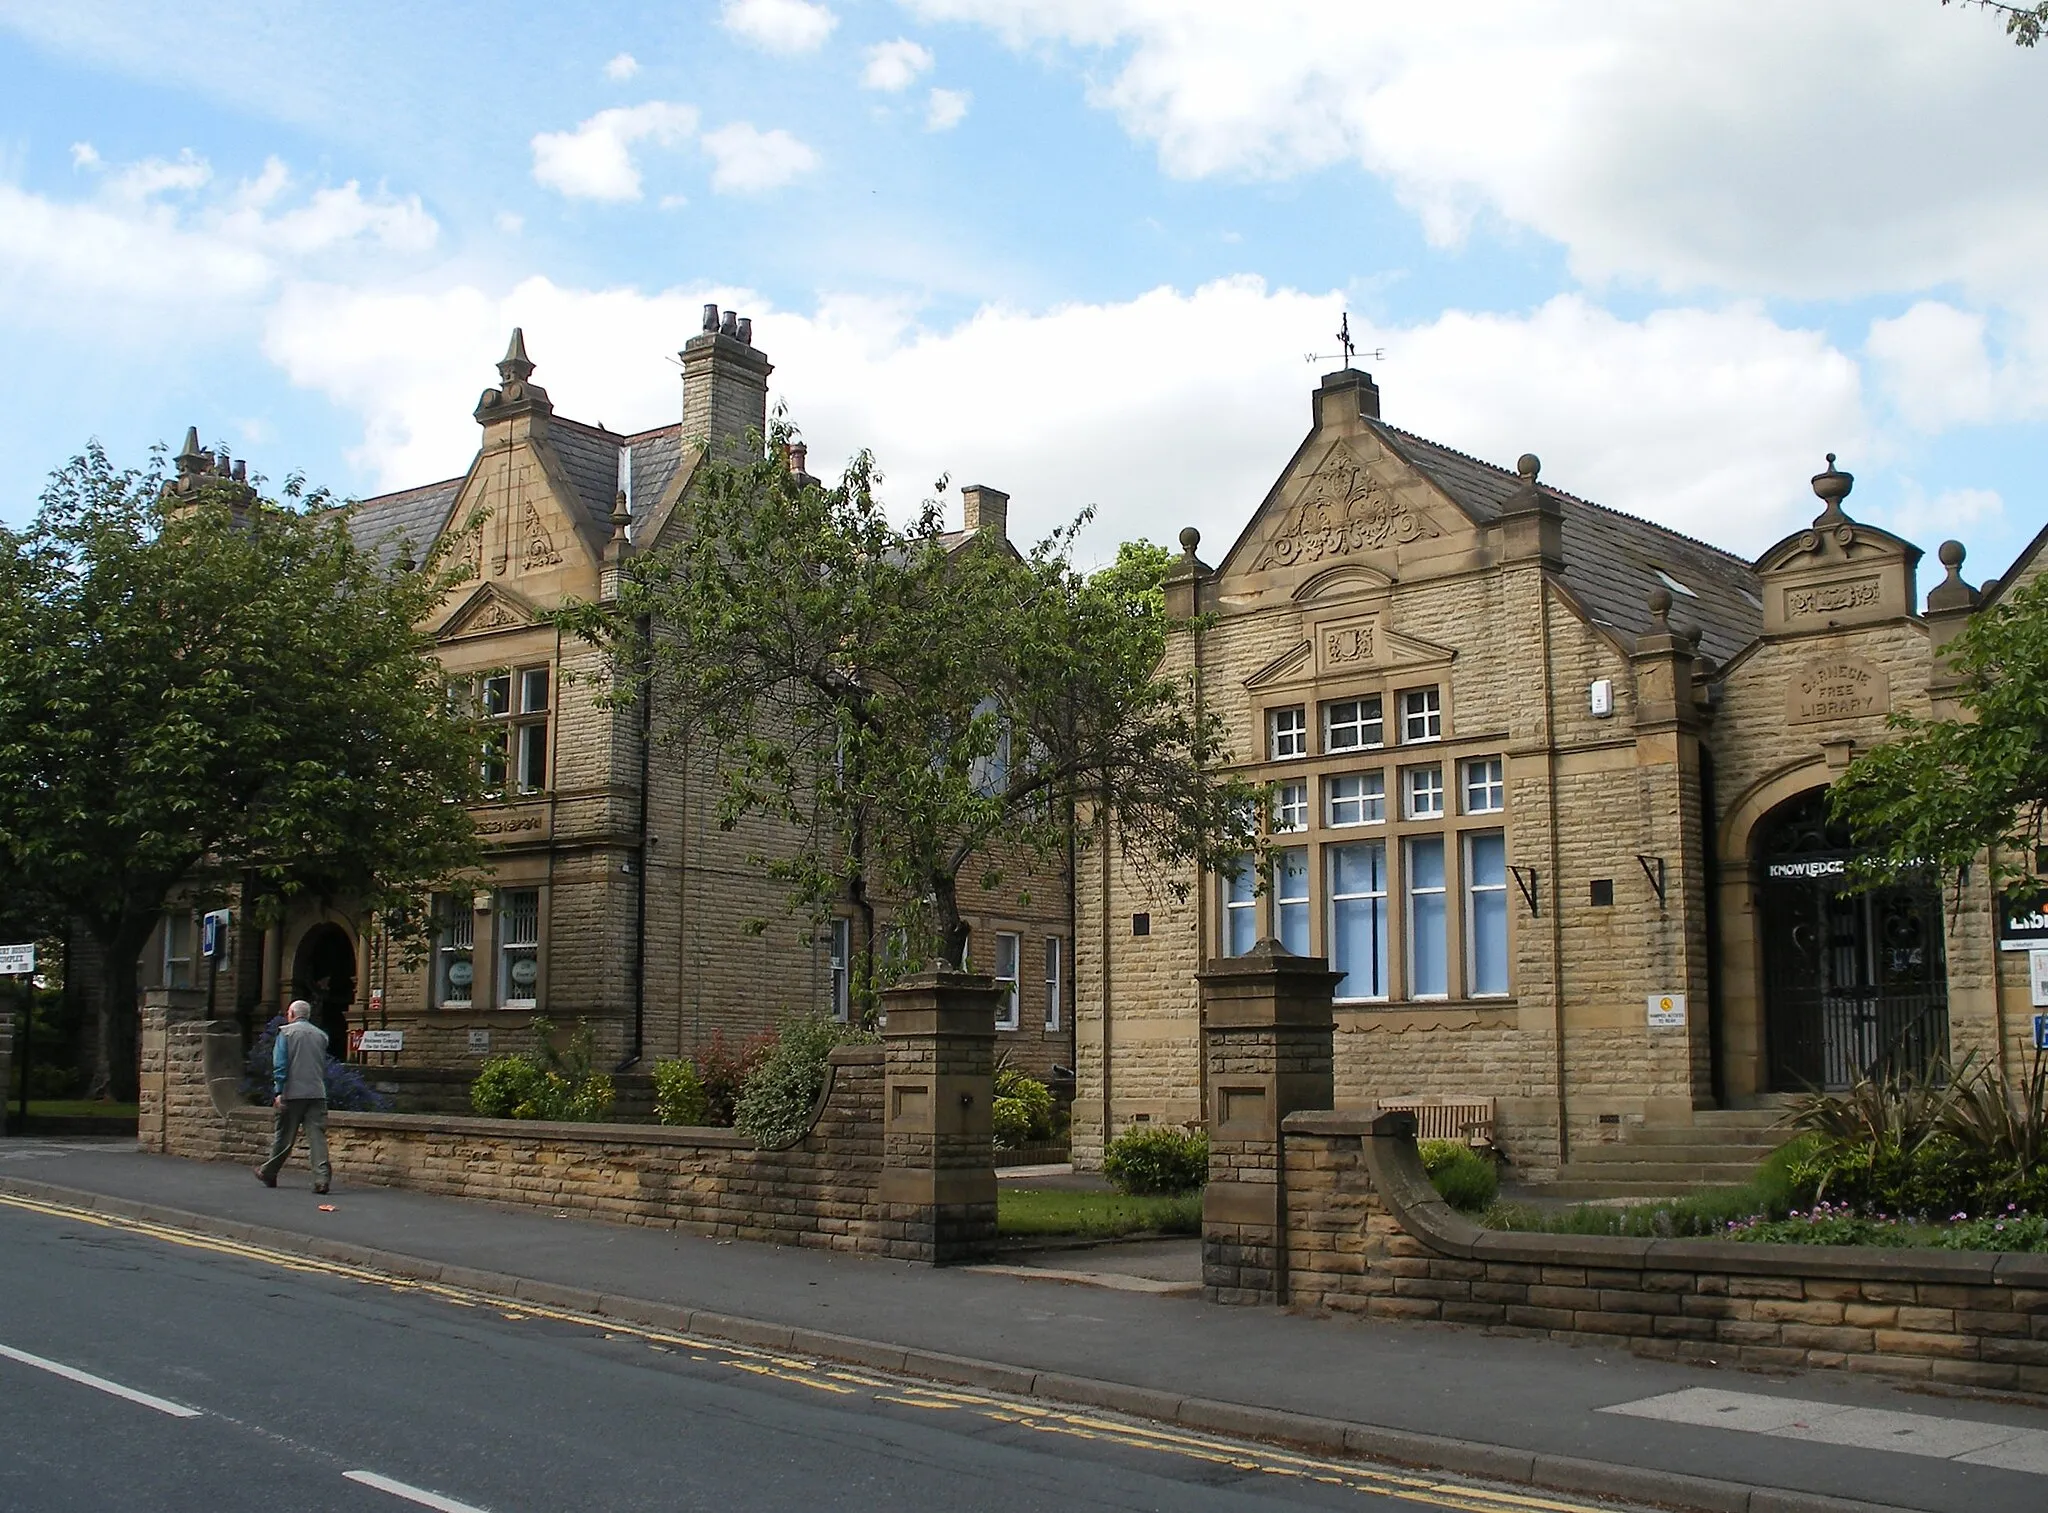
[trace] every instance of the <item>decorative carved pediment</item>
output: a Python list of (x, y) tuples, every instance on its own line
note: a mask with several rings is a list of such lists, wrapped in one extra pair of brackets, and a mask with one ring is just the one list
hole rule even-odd
[(532, 606), (523, 599), (493, 584), (486, 583), (475, 590), (444, 622), (436, 637), (443, 640), (491, 633), (537, 624), (538, 616)]
[(1312, 658), (1313, 642), (1304, 639), (1254, 672), (1245, 681), (1245, 688), (1254, 690), (1285, 682), (1304, 680), (1313, 673)]
[(1279, 512), (1254, 561), (1253, 571), (1306, 565), (1440, 536), (1436, 525), (1372, 476), (1346, 444), (1337, 442), (1301, 487), (1294, 501)]
[(1379, 671), (1448, 664), (1456, 655), (1451, 649), (1390, 629), (1379, 614), (1324, 621), (1314, 626), (1311, 641), (1316, 669), (1321, 675), (1335, 677), (1368, 670)]
[(1380, 591), (1392, 586), (1393, 580), (1387, 575), (1359, 563), (1350, 563), (1328, 568), (1303, 582), (1292, 597), (1299, 603)]

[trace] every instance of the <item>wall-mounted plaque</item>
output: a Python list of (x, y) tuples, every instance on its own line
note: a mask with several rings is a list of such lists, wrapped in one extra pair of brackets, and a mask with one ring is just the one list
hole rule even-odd
[(1792, 725), (1828, 723), (1871, 717), (1881, 718), (1890, 712), (1889, 681), (1885, 670), (1859, 656), (1845, 653), (1820, 656), (1796, 668), (1788, 685), (1786, 719)]

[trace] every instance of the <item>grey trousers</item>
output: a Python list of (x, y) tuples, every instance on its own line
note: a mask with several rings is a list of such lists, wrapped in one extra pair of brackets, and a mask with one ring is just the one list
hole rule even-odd
[(287, 1099), (275, 1112), (272, 1151), (259, 1169), (267, 1179), (274, 1180), (291, 1153), (301, 1126), (305, 1128), (310, 1161), (316, 1185), (325, 1187), (330, 1184), (331, 1174), (325, 1128), (327, 1106), (324, 1098)]

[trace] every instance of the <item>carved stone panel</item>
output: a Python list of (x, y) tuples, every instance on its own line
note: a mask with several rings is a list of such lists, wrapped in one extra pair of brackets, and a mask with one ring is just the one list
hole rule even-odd
[(1883, 597), (1883, 585), (1879, 576), (1872, 574), (1853, 578), (1783, 588), (1785, 621), (1792, 626), (1826, 620), (1831, 617), (1869, 609), (1880, 604)]
[(1441, 534), (1429, 519), (1392, 494), (1367, 472), (1348, 446), (1335, 445), (1290, 506), (1281, 510), (1254, 563), (1254, 571), (1303, 565), (1409, 543)]
[(1378, 624), (1376, 619), (1364, 619), (1321, 628), (1317, 643), (1318, 660), (1321, 671), (1328, 673), (1342, 673), (1356, 668), (1370, 666), (1378, 660)]
[(1886, 670), (1854, 654), (1840, 653), (1813, 658), (1796, 669), (1788, 684), (1786, 714), (1788, 725), (1803, 725), (1830, 723), (1863, 718), (1881, 718), (1890, 712), (1889, 680)]

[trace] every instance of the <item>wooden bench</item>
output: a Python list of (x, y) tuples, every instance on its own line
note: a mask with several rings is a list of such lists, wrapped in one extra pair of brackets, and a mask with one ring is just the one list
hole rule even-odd
[(1495, 1146), (1495, 1098), (1457, 1095), (1379, 1097), (1377, 1104), (1381, 1110), (1411, 1111), (1417, 1115), (1419, 1140), (1461, 1140), (1474, 1148), (1492, 1151)]

